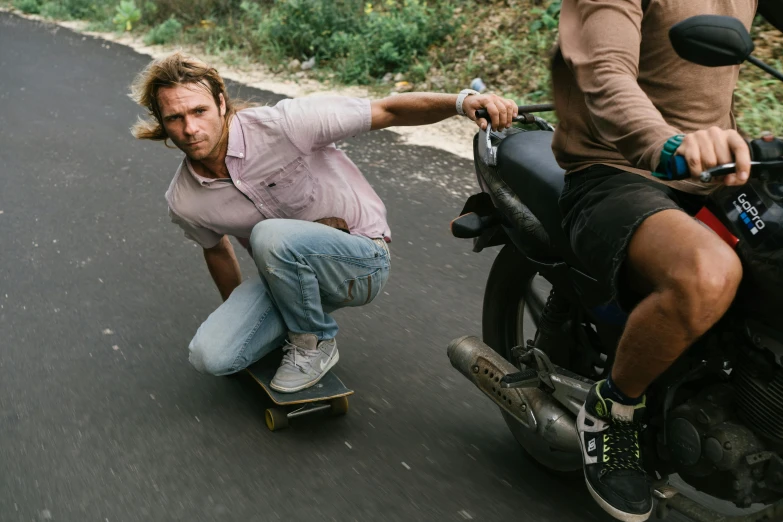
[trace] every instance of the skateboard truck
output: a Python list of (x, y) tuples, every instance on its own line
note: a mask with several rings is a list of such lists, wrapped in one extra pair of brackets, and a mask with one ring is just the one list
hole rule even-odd
[(290, 419), (321, 411), (330, 410), (332, 416), (339, 416), (347, 413), (349, 407), (348, 396), (343, 396), (334, 399), (326, 400), (322, 402), (315, 402), (303, 403), (298, 407), (290, 410), (281, 406), (267, 408), (265, 412), (265, 421), (267, 428), (271, 431), (276, 431), (288, 428)]

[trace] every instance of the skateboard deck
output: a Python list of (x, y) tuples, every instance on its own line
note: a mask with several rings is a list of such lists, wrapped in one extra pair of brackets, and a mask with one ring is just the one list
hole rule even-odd
[(266, 409), (266, 425), (272, 432), (287, 427), (289, 419), (318, 411), (330, 409), (333, 415), (342, 415), (346, 413), (348, 408), (348, 396), (355, 392), (347, 387), (333, 371), (327, 372), (319, 382), (312, 386), (296, 392), (288, 393), (281, 393), (271, 388), (270, 383), (279, 366), (282, 356), (281, 352), (277, 351), (260, 360), (246, 369), (247, 373), (258, 383), (277, 407)]

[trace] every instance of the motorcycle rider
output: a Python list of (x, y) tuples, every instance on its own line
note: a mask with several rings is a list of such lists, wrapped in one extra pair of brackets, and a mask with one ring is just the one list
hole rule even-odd
[[(609, 378), (594, 384), (577, 418), (587, 486), (595, 500), (616, 519), (633, 522), (647, 520), (652, 512), (651, 490), (643, 467), (639, 439), (645, 412), (645, 390), (691, 345), (721, 319), (733, 301), (743, 274), (742, 264), (733, 249), (689, 215), (703, 206), (705, 196), (720, 184), (705, 185), (695, 180), (663, 182), (651, 173), (663, 174), (672, 155), (683, 155), (693, 176), (717, 165), (736, 161), (738, 172), (723, 179), (726, 185), (745, 184), (750, 172), (750, 148), (736, 131), (732, 103), (739, 67), (705, 68), (679, 58), (669, 42), (668, 31), (673, 25), (689, 17), (702, 14), (733, 16), (749, 28), (756, 14), (758, 0), (563, 0), (560, 14), (559, 49), (552, 68), (556, 110), (560, 121), (553, 140), (553, 150), (560, 166), (568, 172), (560, 201), (564, 227), (577, 257), (593, 275), (611, 288), (612, 296), (629, 315)], [(780, 28), (783, 3), (778, 0), (760, 0), (758, 10)]]
[[(197, 370), (215, 375), (236, 373), (283, 344), (284, 358), (270, 385), (280, 392), (294, 392), (316, 384), (339, 359), (335, 338), (338, 328), (330, 312), (341, 307), (366, 305), (379, 294), (388, 277), (390, 232), (383, 203), (355, 165), (334, 143), (367, 131), (394, 126), (431, 124), (459, 113), (475, 120), (475, 110), (488, 109), (494, 127), (507, 128), (518, 111), (514, 101), (466, 90), (457, 95), (425, 93), (402, 94), (378, 100), (325, 96), (283, 100), (274, 106), (243, 108), (230, 100), (218, 71), (195, 58), (175, 53), (150, 63), (137, 77), (133, 86), (133, 98), (150, 113), (148, 120), (140, 120), (133, 128), (135, 138), (173, 142), (185, 155), (166, 194), (171, 220), (202, 248), (209, 271), (224, 301), (204, 322), (189, 345), (190, 362)], [(228, 235), (235, 236), (251, 253), (260, 275), (243, 282)]]

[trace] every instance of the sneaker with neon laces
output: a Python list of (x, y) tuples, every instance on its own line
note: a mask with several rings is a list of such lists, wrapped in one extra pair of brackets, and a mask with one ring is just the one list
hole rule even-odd
[(577, 418), (577, 427), (581, 441), (585, 479), (591, 495), (602, 508), (616, 519), (626, 522), (640, 522), (648, 520), (652, 511), (653, 504), (650, 486), (642, 464), (639, 437), (646, 406), (644, 397), (639, 405), (623, 405), (601, 395), (603, 380), (593, 385)]
[(284, 354), (280, 365), (269, 386), (277, 391), (287, 393), (296, 392), (314, 385), (339, 361), (339, 355), (335, 339), (320, 341), (312, 334), (289, 334), (289, 338), (283, 348)]

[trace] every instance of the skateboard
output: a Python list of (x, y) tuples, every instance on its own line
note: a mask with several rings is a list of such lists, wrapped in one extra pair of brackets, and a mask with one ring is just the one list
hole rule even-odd
[(275, 405), (265, 410), (265, 421), (269, 431), (276, 431), (288, 428), (290, 419), (320, 411), (328, 410), (334, 416), (340, 416), (346, 414), (348, 410), (348, 396), (355, 392), (347, 387), (333, 371), (329, 371), (319, 382), (308, 388), (292, 393), (281, 393), (271, 388), (270, 384), (283, 356), (278, 351), (266, 356), (246, 369), (247, 373), (260, 385)]

